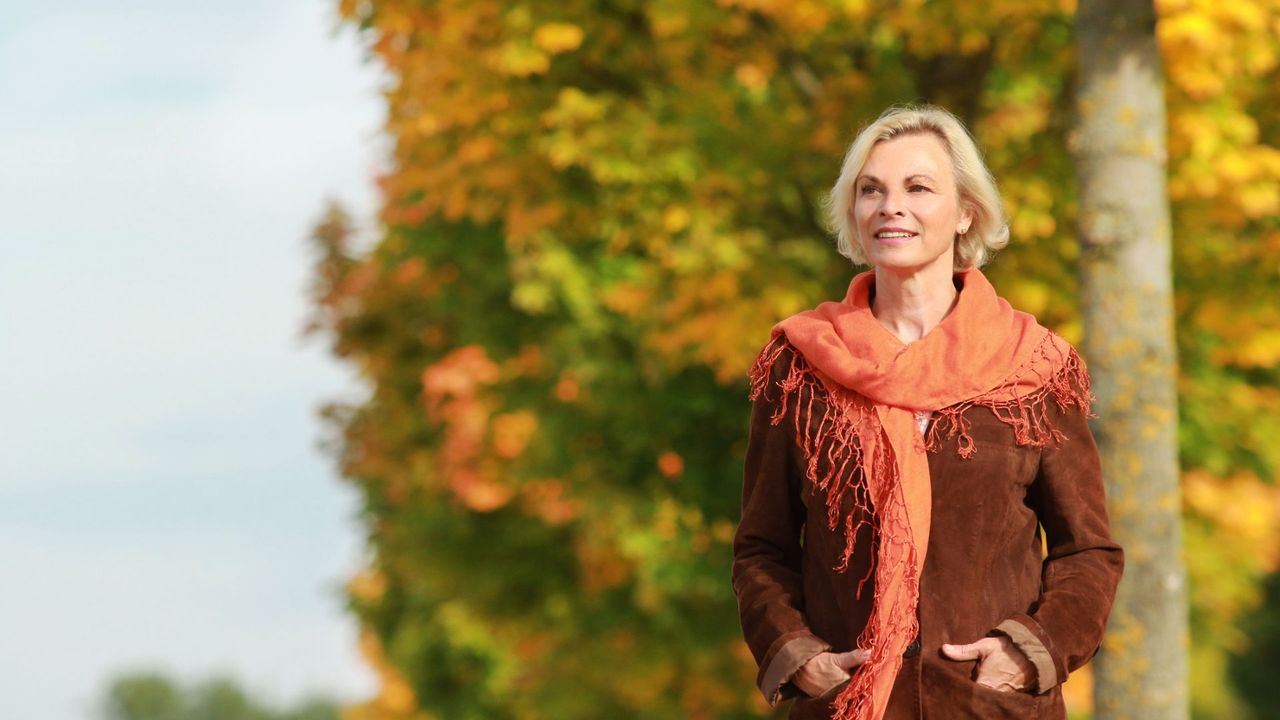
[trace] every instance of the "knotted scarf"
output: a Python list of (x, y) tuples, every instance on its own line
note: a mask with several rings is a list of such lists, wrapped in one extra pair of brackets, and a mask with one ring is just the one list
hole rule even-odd
[[(772, 422), (781, 422), (791, 401), (796, 439), (805, 452), (808, 478), (817, 492), (825, 494), (830, 530), (844, 533), (845, 545), (836, 572), (846, 571), (858, 532), (866, 523), (873, 526), (872, 568), (857, 589), (874, 573), (874, 606), (857, 645), (872, 652), (833, 702), (836, 720), (881, 720), (906, 648), (919, 632), (916, 610), (930, 527), (931, 489), (927, 452), (945, 438), (956, 437), (960, 456), (968, 458), (976, 451), (963, 412), (974, 405), (985, 406), (1012, 428), (1016, 444), (1042, 447), (1063, 437), (1050, 423), (1045, 401), (1051, 395), (1061, 407), (1075, 406), (1089, 413), (1089, 379), (1082, 360), (1068, 342), (1043, 327), (1029, 314), (1012, 309), (977, 268), (954, 275), (960, 293), (950, 313), (921, 339), (905, 345), (872, 315), (873, 270), (855, 276), (842, 302), (828, 302), (779, 322), (751, 370), (753, 401), (762, 392), (786, 346), (796, 349), (780, 381), (782, 400)], [(932, 411), (936, 418), (926, 437), (915, 422), (915, 411)]]

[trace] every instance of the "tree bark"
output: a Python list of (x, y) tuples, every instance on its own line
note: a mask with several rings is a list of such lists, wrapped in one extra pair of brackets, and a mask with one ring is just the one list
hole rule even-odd
[(1176, 356), (1173, 329), (1171, 234), (1166, 179), (1166, 137), (1163, 72), (1155, 36), (1156, 18), (1152, 0), (1080, 0), (1077, 19), (1080, 83), (1075, 148), (1080, 189), (1080, 226), (1084, 346), (1097, 398), (1095, 431), (1101, 452), (1113, 532), (1126, 551), (1126, 568), (1095, 670), (1095, 719), (1183, 719), (1187, 717), (1187, 590), (1181, 558), (1180, 499), (1177, 458)]

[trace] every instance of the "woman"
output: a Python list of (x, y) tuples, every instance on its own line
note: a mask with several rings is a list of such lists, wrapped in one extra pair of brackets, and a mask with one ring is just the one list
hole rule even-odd
[(944, 110), (926, 107), (889, 110), (855, 138), (830, 195), (830, 214), (843, 256), (873, 268), (854, 277), (845, 298), (782, 320), (752, 369), (753, 418), (745, 465), (742, 518), (734, 542), (733, 581), (746, 640), (759, 664), (758, 686), (772, 705), (796, 696), (789, 718), (1066, 718), (1060, 684), (1097, 651), (1122, 567), (1122, 551), (1110, 538), (1097, 451), (1086, 421), (1091, 397), (1083, 363), (1069, 344), (999, 298), (978, 267), (1008, 240), (998, 192), (964, 126)]

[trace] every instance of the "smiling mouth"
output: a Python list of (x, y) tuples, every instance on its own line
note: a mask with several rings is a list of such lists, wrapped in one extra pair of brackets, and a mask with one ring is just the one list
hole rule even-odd
[(879, 240), (899, 240), (911, 238), (916, 236), (916, 233), (901, 231), (886, 231), (875, 233), (874, 237)]

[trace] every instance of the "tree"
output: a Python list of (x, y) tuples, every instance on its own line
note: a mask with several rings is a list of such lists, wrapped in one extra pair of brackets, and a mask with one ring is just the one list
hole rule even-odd
[(318, 697), (305, 698), (291, 708), (277, 709), (252, 697), (235, 681), (225, 678), (213, 678), (186, 688), (162, 673), (129, 673), (110, 681), (101, 705), (103, 720), (339, 720), (337, 705), (331, 700)]
[(112, 682), (103, 701), (103, 716), (108, 720), (184, 720), (184, 701), (180, 690), (169, 678), (156, 674), (136, 674), (120, 678)]
[(1181, 531), (1176, 434), (1176, 352), (1174, 340), (1170, 213), (1166, 183), (1166, 134), (1163, 69), (1155, 33), (1156, 15), (1152, 0), (1081, 0), (1076, 21), (1080, 68), (1079, 123), (1076, 152), (1080, 190), (1080, 234), (1085, 356), (1089, 362), (1097, 400), (1095, 429), (1107, 483), (1112, 527), (1116, 539), (1126, 550), (1126, 571), (1112, 612), (1095, 682), (1095, 711), (1099, 718), (1186, 718), (1188, 710), (1186, 675), (1187, 615), (1186, 580), (1181, 558)]

